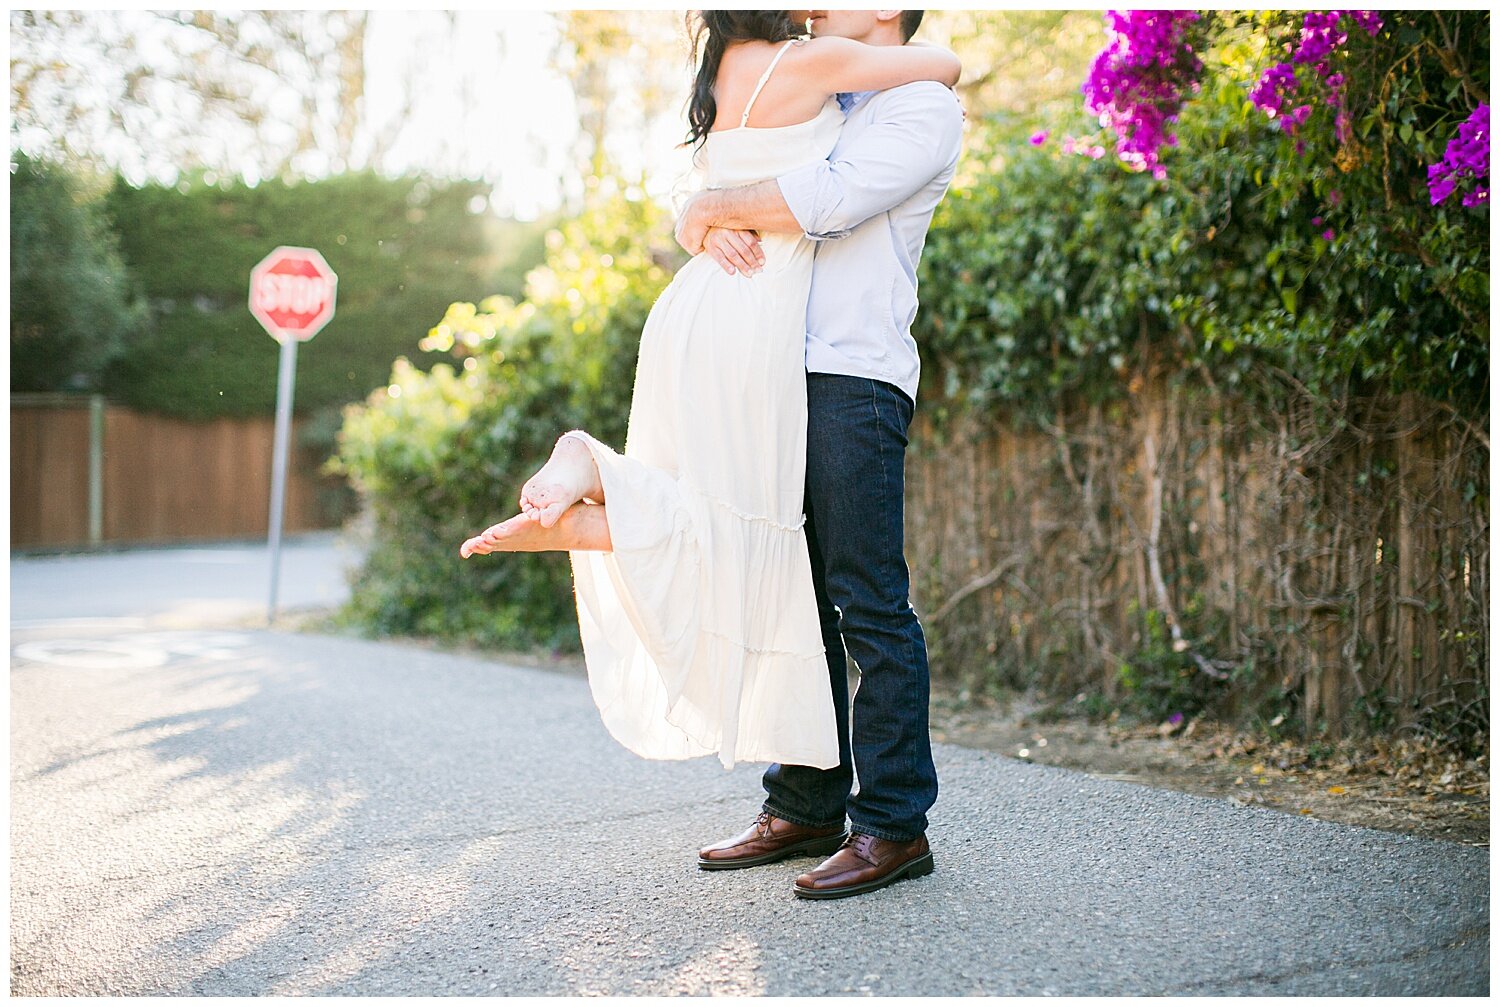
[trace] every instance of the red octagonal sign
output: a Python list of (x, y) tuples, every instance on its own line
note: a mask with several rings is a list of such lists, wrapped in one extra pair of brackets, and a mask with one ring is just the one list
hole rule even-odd
[(337, 278), (319, 252), (308, 248), (280, 246), (254, 267), (251, 274), (249, 307), (252, 313), (273, 337), (283, 343), (290, 340), (309, 341), (334, 315)]

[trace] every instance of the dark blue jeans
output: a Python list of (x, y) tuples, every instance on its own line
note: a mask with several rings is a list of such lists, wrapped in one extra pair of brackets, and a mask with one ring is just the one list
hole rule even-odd
[[(896, 841), (909, 841), (926, 831), (926, 813), (937, 798), (937, 781), (928, 732), (929, 672), (923, 631), (909, 600), (909, 574), (904, 557), (904, 455), (914, 404), (901, 390), (885, 382), (842, 375), (807, 374), (808, 427), (805, 526), (839, 732), (840, 765), (832, 770), (774, 763), (764, 774), (765, 810), (785, 820), (808, 826), (843, 825), (846, 812), (853, 830)], [(854, 696), (851, 741), (846, 647), (861, 676)], [(857, 767), (859, 791), (850, 796)]]

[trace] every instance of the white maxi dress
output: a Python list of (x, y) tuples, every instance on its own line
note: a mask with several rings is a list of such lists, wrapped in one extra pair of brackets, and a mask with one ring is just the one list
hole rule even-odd
[[(581, 635), (592, 695), (610, 734), (631, 751), (649, 759), (684, 759), (716, 754), (727, 770), (740, 760), (834, 768), (839, 762), (835, 716), (802, 519), (806, 454), (805, 317), (813, 258), (812, 242), (800, 235), (764, 235), (765, 269), (754, 276), (727, 275), (707, 253), (696, 256), (679, 271), (655, 303), (644, 326), (623, 454), (584, 434), (600, 473), (614, 551), (570, 552)], [(829, 155), (844, 119), (832, 98), (814, 118), (792, 126), (764, 128), (742, 127), (708, 134), (699, 158), (711, 188), (763, 181)]]

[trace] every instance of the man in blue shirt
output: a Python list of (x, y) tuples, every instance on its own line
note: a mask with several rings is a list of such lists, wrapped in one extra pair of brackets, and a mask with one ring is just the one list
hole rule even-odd
[[(807, 316), (807, 540), (839, 727), (841, 762), (835, 770), (773, 763), (762, 778), (768, 796), (755, 823), (744, 833), (699, 851), (704, 869), (744, 868), (797, 855), (832, 855), (793, 882), (796, 896), (833, 899), (873, 891), (901, 878), (930, 874), (934, 864), (924, 831), (938, 789), (928, 730), (929, 674), (923, 632), (909, 601), (909, 574), (904, 557), (904, 454), (917, 391), (920, 358), (909, 330), (917, 308), (916, 269), (934, 209), (945, 193), (960, 153), (963, 113), (952, 92), (938, 83), (920, 82), (883, 91), (838, 96), (847, 120), (829, 159), (759, 184), (697, 193), (679, 218), (677, 238), (691, 254), (706, 250), (728, 271), (756, 272), (763, 262), (754, 231), (802, 233), (817, 242)], [(905, 44), (917, 28), (922, 11), (808, 11), (812, 32), (876, 44)], [(846, 651), (859, 669), (851, 738)], [(851, 796), (856, 765), (860, 786)]]

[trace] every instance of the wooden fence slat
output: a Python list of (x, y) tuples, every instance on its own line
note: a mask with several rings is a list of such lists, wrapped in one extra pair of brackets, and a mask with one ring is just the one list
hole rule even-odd
[[(1182, 624), (1183, 641), (1223, 667), (1250, 664), (1257, 678), (1236, 693), (1232, 716), (1291, 691), (1306, 730), (1336, 737), (1352, 728), (1355, 710), (1393, 714), (1391, 729), (1442, 726), (1435, 710), (1469, 707), (1472, 726), (1483, 684), (1475, 676), (1476, 653), (1488, 654), (1488, 449), (1415, 395), (1323, 403), (1289, 387), (1283, 403), (1259, 406), (1215, 389), (1169, 388), (1159, 375), (1135, 379), (1126, 402), (1060, 413), (1047, 430), (1021, 429), (1003, 416), (952, 415), (939, 436), (931, 412), (917, 411), (908, 458), (907, 551), (924, 575), (913, 582), (919, 611), (945, 612), (928, 627), (934, 674), (981, 687), (1000, 670), (1021, 669), (1023, 683), (1083, 688), (1114, 696), (1118, 664), (1142, 647), (1146, 611), (1163, 607), (1150, 556), (1154, 477), (1161, 479), (1157, 555), (1167, 603)], [(992, 586), (964, 593), (979, 571), (992, 570), (1010, 555), (1017, 559)], [(1221, 630), (1211, 641), (1204, 636), (1211, 618)]]
[(86, 542), (88, 538), (89, 415), (86, 404), (81, 409), (42, 407), (11, 410), (11, 540), (14, 548), (62, 541)]
[[(270, 418), (232, 419), (192, 422), (108, 406), (104, 415), (103, 541), (142, 544), (257, 537), (267, 534), (274, 421)], [(88, 543), (89, 412), (86, 398), (75, 406), (11, 403), (12, 545), (17, 548), (83, 546)], [(285, 530), (292, 532), (328, 528), (336, 523), (319, 514), (319, 486), (337, 482), (317, 472), (321, 460), (297, 449), (294, 424), (292, 457), (289, 466)]]

